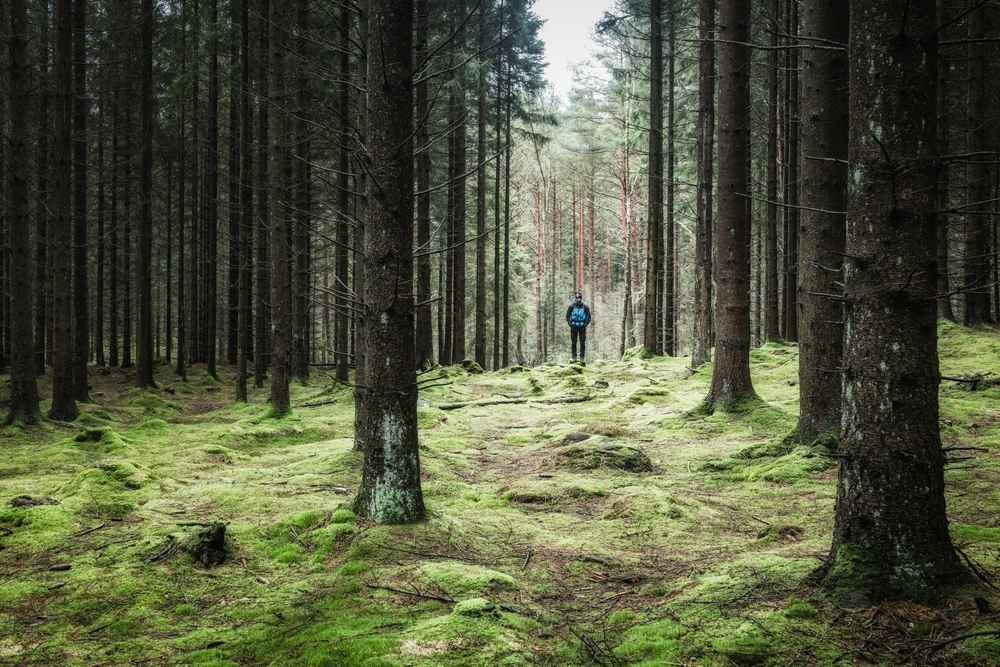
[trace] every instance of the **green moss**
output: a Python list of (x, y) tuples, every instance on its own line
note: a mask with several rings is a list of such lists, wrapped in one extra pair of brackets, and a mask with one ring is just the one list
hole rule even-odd
[(742, 665), (762, 664), (776, 651), (771, 641), (758, 626), (752, 623), (746, 622), (736, 627), (732, 632), (719, 637), (712, 641), (712, 647), (717, 651), (736, 663)]
[(453, 613), (460, 616), (480, 616), (498, 614), (499, 610), (494, 602), (488, 599), (479, 597), (475, 597), (459, 601), (454, 608)]
[(683, 657), (681, 642), (686, 631), (684, 627), (672, 620), (660, 620), (650, 623), (636, 626), (627, 630), (622, 637), (621, 643), (614, 650), (615, 656), (629, 664), (647, 667), (679, 663)]
[(959, 541), (980, 544), (1000, 544), (1000, 527), (988, 527), (970, 524), (952, 523), (950, 526), (953, 536)]
[(815, 607), (808, 603), (800, 600), (794, 600), (785, 608), (784, 615), (790, 619), (812, 619), (818, 617), (818, 612)]
[(342, 508), (333, 512), (333, 513), (330, 517), (330, 522), (336, 524), (341, 524), (354, 523), (356, 520), (356, 515), (350, 510)]
[(507, 574), (475, 565), (452, 561), (426, 563), (420, 569), (420, 574), (423, 579), (446, 592), (453, 597), (471, 593), (495, 590), (513, 589), (516, 585), (514, 578)]
[(592, 443), (588, 440), (578, 444), (562, 447), (558, 452), (559, 457), (571, 468), (586, 470), (591, 470), (599, 468), (609, 468), (633, 473), (650, 472), (653, 468), (652, 462), (646, 454), (640, 449), (615, 442), (606, 442)]

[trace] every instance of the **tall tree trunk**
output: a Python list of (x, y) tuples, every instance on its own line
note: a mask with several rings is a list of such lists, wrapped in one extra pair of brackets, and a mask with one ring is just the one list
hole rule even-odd
[(372, 169), (364, 237), (366, 308), (361, 322), (368, 355), (379, 361), (365, 365), (365, 376), (360, 383), (367, 388), (359, 394), (362, 405), (361, 437), (365, 456), (363, 475), (355, 505), (357, 513), (379, 523), (406, 523), (421, 520), (425, 514), (421, 490), (417, 424), (417, 395), (413, 339), (414, 332), (413, 275), (413, 116), (412, 55), (413, 0), (372, 0), (371, 5), (371, 32), (368, 44), (369, 80), (382, 82), (369, 88), (368, 159)]
[(712, 406), (730, 404), (754, 395), (749, 366), (750, 336), (750, 214), (747, 163), (749, 150), (750, 70), (750, 49), (742, 44), (750, 42), (750, 0), (723, 0), (720, 5), (720, 91), (718, 139), (720, 148), (719, 189), (719, 215), (716, 221), (714, 256), (718, 294), (716, 300), (715, 319), (717, 328), (716, 357), (708, 402)]
[[(271, 320), (272, 324), (271, 347), (271, 411), (277, 416), (283, 416), (290, 411), (289, 383), (291, 372), (293, 321), (291, 271), (292, 248), (289, 243), (292, 233), (290, 226), (291, 217), (283, 210), (271, 217), (270, 239), (272, 246), (270, 255), (271, 265)], [(258, 183), (259, 197), (270, 187), (267, 165), (267, 156), (261, 153), (258, 173), (264, 180)], [(262, 95), (260, 124), (262, 146), (268, 146), (263, 140), (266, 136), (265, 122), (267, 117), (264, 110), (268, 103)], [(267, 22), (262, 22), (259, 28), (261, 32), (261, 58), (266, 46)], [(266, 72), (260, 71), (260, 85), (265, 86)], [(276, 54), (276, 62), (284, 63), (284, 55)], [(264, 341), (258, 330), (258, 347)], [(258, 312), (258, 323), (264, 320)], [(263, 208), (258, 214), (265, 217)], [(276, 67), (276, 72), (281, 71), (281, 67)], [(280, 82), (276, 79), (276, 88)], [(263, 0), (266, 5), (270, 0)]]
[(51, 91), (49, 68), (50, 58), (50, 2), (45, 2), (41, 13), (38, 67), (38, 116), (36, 154), (37, 185), (35, 214), (36, 240), (35, 288), (36, 292), (35, 325), (36, 369), (39, 374), (45, 373), (48, 332), (51, 323), (48, 316), (50, 294), (48, 289), (49, 277), (48, 256), (49, 236), (48, 232), (50, 216), (49, 211), (50, 192), (49, 177), (50, 162), (49, 139), (52, 128), (49, 114)]
[[(240, 55), (240, 4), (235, 0), (230, 3), (230, 38), (229, 135), (230, 147), (228, 165), (229, 178), (228, 189), (228, 235), (227, 292), (227, 328), (226, 361), (230, 366), (237, 363), (239, 339), (239, 303), (241, 267), (241, 221), (242, 211), (240, 197), (241, 160), (240, 149), (240, 114), (241, 110), (240, 97), (239, 63)], [(266, 57), (266, 49), (260, 58)]]
[(466, 41), (466, 0), (454, 0), (455, 18), (458, 24), (455, 36), (457, 70), (455, 74), (455, 114), (453, 128), (455, 145), (454, 192), (454, 228), (453, 312), (452, 363), (460, 363), (466, 359), (465, 325), (466, 321), (466, 220), (467, 207), (466, 186), (467, 157), (466, 134), (466, 68), (461, 63), (465, 57)]
[(782, 0), (770, 0), (769, 9), (771, 16), (771, 50), (768, 57), (768, 136), (766, 226), (764, 246), (764, 317), (763, 337), (765, 341), (775, 341), (780, 339), (779, 298), (777, 233), (779, 168), (778, 162), (779, 86), (778, 82), (780, 34), (782, 30), (781, 16)]
[[(335, 348), (337, 381), (348, 382), (350, 361), (348, 353), (350, 314), (355, 306), (349, 286), (349, 263), (350, 229), (352, 225), (350, 183), (350, 151), (356, 143), (352, 140), (350, 34), (352, 22), (350, 12), (346, 7), (342, 12), (340, 23), (341, 52), (339, 56), (341, 84), (338, 101), (339, 107), (340, 138), (338, 186), (338, 206), (336, 262), (337, 281), (336, 286), (336, 337)], [(418, 284), (418, 301), (427, 305), (418, 308), (416, 338), (418, 363), (422, 365), (431, 356), (430, 307), (430, 276), (429, 255), (420, 258), (420, 280)], [(418, 118), (417, 141), (420, 152), (418, 156), (418, 190), (428, 190), (430, 174), (430, 159), (426, 116), (429, 112), (426, 81), (418, 84)], [(429, 244), (430, 226), (430, 193), (420, 195), (418, 210), (418, 244)], [(418, 34), (417, 41), (418, 57), (422, 59), (427, 47), (427, 30), (428, 16), (427, 0), (423, 0), (423, 5), (417, 8)], [(355, 246), (359, 242), (355, 234)], [(421, 329), (422, 324), (426, 326), (426, 330)]]
[[(415, 340), (417, 368), (421, 368), (433, 360), (433, 345), (431, 295), (431, 258), (430, 254), (431, 232), (431, 150), (429, 128), (431, 111), (427, 77), (422, 75), (416, 85), (416, 110), (417, 126), (416, 130), (417, 230), (417, 249), (419, 253), (417, 261), (417, 303)], [(416, 62), (423, 64), (428, 54), (430, 14), (429, 0), (416, 0)], [(346, 289), (346, 266), (347, 254), (346, 247), (343, 251), (344, 267), (343, 285), (337, 287), (342, 290)], [(349, 94), (349, 87), (345, 84), (342, 94), (346, 98)], [(346, 326), (347, 310), (342, 308), (343, 321)], [(349, 118), (345, 113), (343, 121), (346, 129)], [(344, 380), (346, 378), (346, 354), (345, 356)], [(338, 249), (338, 272), (341, 253)], [(346, 348), (346, 335), (344, 341)]]
[(72, 314), (72, 282), (71, 275), (72, 257), (70, 245), (73, 234), (71, 210), (71, 194), (72, 190), (71, 169), (72, 146), (71, 139), (72, 126), (71, 121), (73, 86), (72, 73), (72, 22), (70, 0), (55, 0), (56, 41), (55, 74), (54, 86), (55, 108), (54, 210), (52, 235), (53, 243), (53, 363), (52, 400), (49, 417), (55, 420), (73, 421), (78, 415), (73, 373), (73, 343), (71, 334)]
[[(964, 322), (967, 327), (992, 322), (990, 278), (991, 199), (993, 181), (990, 168), (985, 159), (976, 159), (970, 170), (969, 195), (971, 203), (965, 226), (964, 263), (965, 301)], [(969, 125), (971, 136), (970, 150), (983, 150), (991, 147), (991, 128), (996, 111), (991, 99), (992, 88), (996, 82), (996, 75), (994, 47), (988, 40), (995, 37), (994, 8), (988, 4), (970, 19), (970, 39), (975, 41), (970, 67), (970, 82)]]
[[(798, 341), (799, 291), (798, 279), (799, 267), (799, 243), (798, 238), (800, 223), (799, 194), (800, 137), (799, 50), (791, 49), (786, 52), (786, 115), (787, 137), (785, 197), (785, 260), (786, 270), (784, 278), (784, 336), (789, 341)], [(786, 25), (786, 34), (793, 36), (799, 33), (798, 0), (787, 0)], [(789, 44), (795, 38), (789, 37)]]
[[(173, 351), (173, 291), (170, 284), (173, 276), (173, 223), (174, 161), (173, 154), (168, 152), (165, 159), (167, 172), (166, 183), (166, 194), (167, 200), (165, 225), (167, 237), (166, 248), (166, 263), (165, 272), (162, 277), (162, 283), (166, 296), (164, 308), (165, 322), (165, 360), (168, 366), (171, 364)], [(99, 194), (99, 229), (103, 228), (103, 188)], [(103, 171), (103, 157), (99, 157), (99, 163)], [(103, 175), (99, 177), (103, 185)], [(98, 276), (102, 274), (99, 269)]]
[(478, 16), (477, 42), (478, 46), (477, 116), (477, 183), (476, 206), (476, 288), (474, 352), (475, 360), (482, 368), (487, 368), (486, 341), (486, 295), (486, 233), (487, 147), (487, 72), (486, 55), (488, 40), (486, 15), (488, 7), (487, 2), (481, 1), (477, 10)]
[[(283, 155), (285, 136), (276, 132), (273, 138), (276, 146), (271, 145), (271, 118), (272, 94), (282, 89), (284, 69), (274, 65), (285, 62), (285, 45), (280, 39), (278, 22), (286, 19), (281, 3), (258, 0), (258, 52), (256, 56), (258, 93), (256, 191), (257, 198), (256, 223), (243, 231), (248, 235), (245, 247), (249, 250), (251, 242), (255, 243), (256, 259), (247, 258), (250, 275), (254, 277), (253, 283), (255, 311), (246, 317), (248, 356), (253, 349), (255, 387), (263, 387), (267, 369), (272, 363), (270, 357), (273, 346), (271, 331), (273, 315), (270, 299), (272, 293), (271, 248), (283, 248), (290, 252), (288, 240), (278, 241), (270, 238), (272, 227), (271, 195), (273, 188), (270, 171), (272, 154)], [(246, 57), (248, 90), (250, 78), (250, 53)], [(252, 137), (253, 125), (244, 129)], [(254, 172), (244, 174), (252, 182)], [(281, 104), (283, 114), (287, 107), (284, 99)], [(286, 231), (291, 234), (290, 225), (284, 224)], [(281, 215), (289, 213), (286, 208), (282, 208)], [(245, 145), (249, 148), (251, 144), (249, 138)], [(291, 354), (291, 340), (287, 352)]]
[[(96, 354), (96, 364), (101, 367), (105, 366), (105, 343), (104, 339), (105, 317), (105, 288), (104, 275), (107, 243), (105, 233), (106, 196), (105, 169), (105, 146), (106, 104), (107, 98), (106, 90), (102, 89), (97, 143), (98, 145), (97, 240), (96, 285), (96, 295), (94, 343)], [(168, 227), (168, 242), (169, 240), (169, 225)], [(168, 289), (168, 299), (171, 294)]]
[[(185, 230), (186, 216), (185, 212), (186, 200), (185, 190), (187, 177), (186, 130), (186, 108), (184, 91), (178, 89), (176, 102), (178, 106), (177, 136), (178, 154), (177, 201), (178, 249), (177, 294), (177, 343), (176, 374), (181, 380), (186, 380), (187, 357), (188, 353), (187, 337), (186, 286), (186, 253)], [(187, 67), (187, 25), (188, 13), (187, 0), (182, 0), (181, 21), (181, 72), (186, 75)], [(112, 306), (115, 299), (112, 292)], [(114, 215), (114, 203), (112, 206)]]
[(510, 306), (511, 284), (510, 258), (511, 186), (511, 167), (512, 141), (511, 121), (513, 101), (513, 88), (512, 65), (508, 58), (507, 63), (505, 119), (504, 163), (505, 174), (504, 181), (504, 197), (503, 284), (503, 322), (502, 367), (510, 367)]
[(32, 309), (34, 292), (29, 240), (28, 165), (26, 140), (29, 109), (29, 96), (27, 82), (29, 67), (27, 52), (27, 15), (25, 0), (10, 0), (9, 60), (10, 73), (9, 86), (9, 108), (11, 120), (10, 155), (8, 166), (7, 215), (9, 223), (12, 277), (11, 282), (11, 334), (17, 345), (13, 346), (7, 425), (20, 421), (31, 424), (37, 422), (39, 414), (39, 398), (36, 381), (37, 367), (33, 337)]
[[(797, 436), (807, 443), (820, 437), (837, 435), (841, 419), (841, 367), (843, 351), (843, 306), (831, 296), (841, 291), (845, 237), (845, 219), (839, 212), (846, 210), (849, 107), (849, 71), (847, 51), (810, 49), (802, 51), (802, 117), (804, 121), (801, 201), (803, 206), (799, 243), (799, 257), (801, 293), (799, 297), (800, 377), (800, 414)], [(804, 3), (802, 34), (810, 42), (847, 44), (849, 39), (849, 21), (847, 13), (829, 3)]]
[(502, 315), (503, 293), (503, 285), (500, 267), (501, 248), (500, 243), (501, 195), (501, 169), (503, 165), (502, 148), (502, 134), (503, 124), (501, 120), (503, 112), (502, 91), (504, 20), (505, 0), (500, 0), (498, 33), (501, 46), (497, 50), (495, 57), (495, 70), (496, 88), (494, 116), (495, 144), (494, 183), (493, 265), (493, 369), (496, 370), (502, 367), (501, 344), (504, 334)]
[(668, 1), (668, 19), (669, 23), (668, 42), (669, 58), (667, 76), (667, 150), (666, 173), (666, 218), (664, 234), (662, 309), (663, 335), (663, 353), (673, 357), (676, 352), (675, 304), (676, 296), (675, 282), (676, 258), (675, 202), (676, 190), (675, 178), (676, 160), (676, 49), (677, 11), (674, 3)]
[(697, 368), (710, 360), (713, 337), (713, 252), (714, 204), (713, 199), (714, 173), (715, 91), (715, 62), (716, 46), (714, 42), (716, 5), (716, 0), (699, 0), (699, 108), (697, 134), (698, 176), (697, 219), (695, 234), (695, 301), (692, 367)]
[(151, 260), (152, 248), (152, 211), (153, 83), (152, 79), (153, 11), (152, 0), (143, 0), (142, 35), (142, 95), (141, 108), (142, 118), (141, 213), (137, 259), (137, 277), (139, 284), (139, 323), (137, 385), (141, 387), (155, 386), (153, 367), (152, 292)]
[[(309, 380), (310, 360), (309, 332), (312, 308), (310, 265), (311, 229), (310, 193), (308, 180), (309, 174), (308, 166), (311, 152), (310, 131), (306, 121), (311, 101), (306, 67), (300, 63), (297, 68), (296, 83), (296, 103), (297, 111), (293, 129), (296, 149), (294, 183), (294, 196), (295, 223), (294, 227), (295, 247), (296, 305), (295, 310), (293, 361), (292, 373), (295, 378), (304, 383)], [(297, 39), (294, 45), (299, 58), (308, 58), (308, 41), (306, 37), (309, 19), (308, 0), (296, 0)]]
[(937, 22), (934, 0), (852, 0), (850, 70), (864, 77), (851, 76), (850, 183), (845, 271), (847, 324), (844, 351), (844, 413), (840, 452), (841, 464), (833, 542), (825, 573), (825, 586), (856, 602), (893, 596), (928, 597), (939, 592), (939, 586), (963, 579), (963, 571), (951, 542), (946, 514), (938, 408), (939, 374), (935, 319), (937, 138), (936, 134)]
[(249, 0), (241, 0), (241, 60), (240, 69), (242, 93), (240, 97), (241, 109), (241, 144), (240, 151), (242, 159), (240, 200), (242, 205), (240, 288), (239, 309), (239, 342), (237, 360), (236, 401), (248, 402), (248, 360), (251, 354), (253, 345), (251, 304), (252, 276), (252, 241), (254, 236), (253, 177), (252, 131), (253, 125), (253, 96), (250, 86), (251, 81), (249, 55), (250, 25)]
[(207, 141), (205, 187), (206, 236), (205, 241), (206, 260), (205, 265), (205, 329), (204, 334), (207, 371), (211, 377), (217, 378), (217, 314), (218, 292), (217, 282), (218, 272), (218, 160), (219, 60), (219, 25), (218, 0), (210, 0), (209, 82), (208, 86)]
[(74, 214), (73, 219), (73, 382), (75, 396), (78, 401), (89, 401), (88, 362), (89, 358), (89, 304), (88, 267), (88, 132), (87, 127), (88, 105), (86, 78), (87, 74), (86, 26), (87, 0), (74, 0), (73, 17), (74, 78), (73, 147)]
[(662, 276), (660, 270), (663, 265), (663, 50), (662, 30), (663, 14), (661, 0), (650, 0), (650, 91), (649, 106), (650, 126), (648, 134), (649, 144), (648, 186), (645, 283), (643, 333), (643, 345), (648, 354), (657, 355), (662, 353), (661, 341), (659, 334)]
[[(112, 96), (112, 137), (111, 212), (109, 234), (110, 257), (109, 258), (109, 364), (112, 368), (120, 365), (120, 350), (119, 327), (121, 316), (119, 306), (119, 253), (121, 237), (119, 233), (120, 189), (120, 176), (122, 168), (122, 153), (119, 139), (121, 132), (121, 92), (116, 89)], [(121, 76), (116, 74), (116, 83), (120, 88)]]

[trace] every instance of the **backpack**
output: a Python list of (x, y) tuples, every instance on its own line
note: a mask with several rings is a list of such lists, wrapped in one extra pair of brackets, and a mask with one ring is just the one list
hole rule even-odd
[(569, 322), (571, 327), (577, 329), (581, 329), (585, 327), (587, 323), (587, 315), (585, 307), (582, 305), (574, 305), (570, 313)]

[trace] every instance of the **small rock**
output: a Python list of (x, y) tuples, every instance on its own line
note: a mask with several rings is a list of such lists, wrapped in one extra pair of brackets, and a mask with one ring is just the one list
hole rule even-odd
[(562, 442), (565, 444), (573, 444), (581, 442), (588, 440), (592, 435), (587, 433), (581, 432), (571, 432), (564, 437)]
[(601, 389), (605, 389), (611, 387), (608, 381), (602, 379), (598, 379), (593, 382), (593, 387)]
[(483, 369), (478, 363), (473, 360), (465, 359), (461, 364), (463, 369), (470, 374), (480, 374), (485, 373)]
[(71, 564), (65, 563), (60, 564), (55, 564), (49, 567), (50, 571), (58, 572), (67, 571), (71, 569)]
[(496, 604), (490, 600), (476, 597), (460, 601), (455, 605), (454, 612), (457, 615), (479, 617), (477, 616), (494, 615), (497, 611)]

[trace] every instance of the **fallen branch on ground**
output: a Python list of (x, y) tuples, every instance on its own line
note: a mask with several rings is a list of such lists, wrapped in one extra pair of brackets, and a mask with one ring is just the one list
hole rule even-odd
[(436, 406), (440, 409), (446, 411), (456, 410), (469, 407), (485, 407), (503, 405), (528, 404), (569, 404), (580, 403), (592, 400), (594, 395), (588, 394), (581, 394), (579, 395), (570, 395), (546, 399), (512, 398), (471, 401), (443, 404)]

